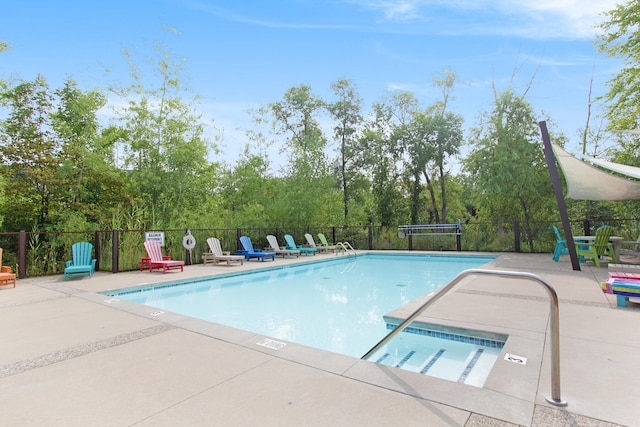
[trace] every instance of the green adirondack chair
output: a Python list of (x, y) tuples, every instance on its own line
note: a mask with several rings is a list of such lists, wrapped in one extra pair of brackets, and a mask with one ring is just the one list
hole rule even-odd
[(96, 260), (92, 258), (93, 245), (88, 242), (79, 242), (72, 245), (72, 260), (66, 262), (66, 267), (64, 270), (64, 281), (73, 276), (93, 276), (95, 268)]
[(587, 242), (575, 242), (577, 255), (583, 257), (586, 259), (591, 258), (595, 266), (600, 267), (600, 257), (604, 255), (610, 256), (615, 264), (617, 260), (615, 257), (613, 246), (609, 240), (614, 231), (613, 227), (604, 225), (598, 228), (595, 234), (595, 240)]

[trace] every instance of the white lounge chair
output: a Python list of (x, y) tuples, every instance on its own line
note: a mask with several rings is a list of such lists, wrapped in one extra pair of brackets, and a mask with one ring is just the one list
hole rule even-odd
[(319, 253), (322, 252), (333, 252), (337, 251), (335, 246), (331, 246), (317, 245), (316, 244), (313, 237), (310, 233), (306, 233), (305, 238), (309, 246), (313, 248), (316, 248)]
[(280, 254), (284, 258), (287, 256), (291, 256), (300, 257), (300, 250), (294, 249), (287, 249), (283, 246), (279, 246), (276, 236), (272, 235), (267, 235), (267, 240), (270, 246), (268, 250), (276, 253), (276, 255)]
[(243, 265), (245, 258), (243, 255), (232, 255), (227, 251), (222, 251), (221, 245), (219, 239), (211, 237), (207, 239), (207, 243), (211, 252), (205, 253), (202, 256), (203, 262), (205, 265), (209, 262), (211, 262), (215, 265), (224, 262), (228, 265), (231, 265), (231, 262), (240, 262), (241, 265)]

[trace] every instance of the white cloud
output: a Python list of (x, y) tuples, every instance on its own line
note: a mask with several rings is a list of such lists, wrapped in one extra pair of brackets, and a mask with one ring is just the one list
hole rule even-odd
[(379, 13), (388, 21), (407, 24), (410, 20), (419, 23), (430, 22), (430, 30), (450, 34), (471, 34), (513, 36), (537, 39), (562, 38), (593, 38), (597, 31), (597, 24), (603, 20), (602, 13), (615, 8), (618, 0), (472, 0), (386, 0), (382, 1), (360, 0), (347, 0), (348, 3), (354, 3)]

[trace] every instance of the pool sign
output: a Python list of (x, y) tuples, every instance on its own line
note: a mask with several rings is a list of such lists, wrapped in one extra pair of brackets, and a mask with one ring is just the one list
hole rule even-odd
[(519, 356), (508, 353), (505, 356), (504, 360), (523, 365), (526, 365), (527, 361), (526, 357)]
[(146, 232), (145, 235), (145, 240), (148, 241), (155, 241), (159, 242), (160, 246), (164, 246), (164, 232)]

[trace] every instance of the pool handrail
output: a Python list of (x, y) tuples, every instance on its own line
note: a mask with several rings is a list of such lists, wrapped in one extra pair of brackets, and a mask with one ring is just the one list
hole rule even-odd
[(356, 255), (356, 251), (348, 241), (344, 241), (346, 242), (337, 242), (336, 247), (337, 249), (335, 253), (338, 255), (340, 251), (339, 252), (338, 248), (342, 248), (345, 252), (345, 254), (350, 255)]
[(461, 272), (450, 282), (446, 285), (431, 293), (433, 295), (401, 323), (397, 327), (391, 331), (364, 355), (361, 359), (366, 360), (396, 335), (404, 329), (427, 308), (447, 293), (464, 278), (471, 275), (493, 275), (508, 278), (520, 278), (535, 281), (542, 285), (549, 296), (550, 302), (550, 327), (551, 331), (550, 342), (551, 368), (551, 395), (545, 398), (547, 402), (557, 406), (567, 406), (567, 402), (561, 399), (560, 385), (559, 318), (558, 297), (554, 288), (542, 278), (534, 274), (525, 272), (514, 272), (494, 270), (472, 269), (468, 269)]

